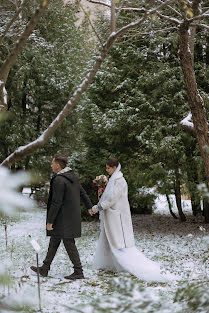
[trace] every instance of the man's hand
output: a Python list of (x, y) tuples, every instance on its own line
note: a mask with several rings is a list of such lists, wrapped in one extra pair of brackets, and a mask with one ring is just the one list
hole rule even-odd
[(49, 232), (50, 231), (53, 230), (52, 225), (54, 224), (47, 223), (46, 228)]

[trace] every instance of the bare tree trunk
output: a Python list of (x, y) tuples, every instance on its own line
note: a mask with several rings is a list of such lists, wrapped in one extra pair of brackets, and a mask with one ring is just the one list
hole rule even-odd
[(188, 97), (188, 101), (191, 111), (197, 139), (203, 161), (207, 181), (209, 184), (209, 155), (206, 148), (209, 146), (208, 131), (208, 126), (204, 104), (203, 100), (199, 93), (197, 86), (196, 80), (193, 63), (193, 57), (192, 50), (193, 52), (192, 43), (194, 46), (194, 38), (192, 42), (191, 37), (189, 25), (188, 21), (181, 24), (179, 31), (180, 47), (180, 53), (179, 51), (181, 65)]
[(175, 174), (174, 191), (175, 192), (176, 204), (178, 209), (179, 215), (181, 222), (187, 221), (186, 220), (186, 216), (184, 214), (182, 209), (181, 196), (180, 183), (180, 179), (178, 169), (175, 169)]
[[(208, 130), (208, 126), (204, 104), (203, 100), (199, 93), (197, 86), (196, 80), (193, 63), (193, 57), (191, 51), (189, 47), (189, 25), (186, 20), (180, 27), (180, 60), (186, 88), (188, 97), (188, 101), (190, 108), (195, 129), (196, 136), (199, 147), (203, 161), (203, 162), (207, 183), (209, 187), (209, 154), (206, 148), (209, 147)], [(205, 216), (209, 214), (208, 212)]]
[(116, 31), (116, 21), (115, 6), (115, 0), (111, 0), (111, 33), (112, 33)]
[(17, 59), (20, 52), (21, 52), (25, 45), (29, 37), (33, 31), (42, 15), (47, 8), (50, 1), (51, 0), (42, 0), (41, 4), (32, 17), (26, 27), (25, 30), (20, 37), (15, 46), (12, 50), (11, 52), (3, 63), (0, 68), (0, 111), (4, 111), (7, 110), (7, 100), (5, 87), (8, 75), (11, 68)]
[(193, 140), (190, 140), (188, 145), (187, 139), (186, 137), (183, 141), (185, 149), (186, 163), (187, 163), (186, 167), (186, 171), (188, 180), (187, 187), (188, 188), (191, 200), (192, 210), (193, 214), (195, 217), (202, 216), (201, 203), (201, 199), (197, 187), (199, 183), (198, 173), (197, 162), (195, 159), (195, 153), (194, 153), (197, 146), (196, 138), (193, 138)]
[(203, 213), (205, 220), (206, 223), (209, 223), (209, 200), (205, 198), (203, 200)]
[[(192, 57), (192, 63), (194, 67), (194, 52), (195, 40), (197, 27), (200, 21), (199, 20), (195, 20), (192, 26), (190, 26), (190, 32), (189, 41), (189, 45)], [(192, 4), (192, 11), (195, 16), (197, 16), (201, 14), (202, 13), (201, 8), (201, 6), (202, 0), (194, 0)]]
[(168, 194), (166, 192), (166, 198), (167, 200), (170, 213), (173, 217), (174, 219), (178, 219), (178, 218), (172, 210), (172, 207), (170, 199)]
[[(188, 97), (188, 101), (192, 115), (192, 119), (194, 124), (195, 132), (200, 151), (203, 161), (204, 169), (208, 187), (209, 187), (209, 154), (206, 147), (209, 147), (208, 126), (204, 104), (204, 102), (201, 96), (197, 87), (196, 79), (194, 69), (194, 48), (196, 32), (197, 27), (200, 21), (200, 16), (202, 12), (201, 5), (203, 0), (193, 0), (192, 5), (192, 9), (195, 17), (199, 17), (193, 21), (192, 25), (187, 19), (181, 24), (179, 29), (180, 49), (179, 48), (180, 61), (183, 74)], [(209, 206), (204, 210), (208, 210), (205, 214), (205, 216), (209, 216)]]

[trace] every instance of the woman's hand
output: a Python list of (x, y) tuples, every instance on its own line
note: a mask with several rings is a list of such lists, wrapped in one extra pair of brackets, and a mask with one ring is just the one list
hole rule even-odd
[(98, 212), (99, 210), (97, 205), (95, 205), (90, 209), (88, 211), (91, 216), (92, 216)]
[(95, 215), (99, 210), (98, 206), (96, 205), (94, 205), (91, 210), (92, 210)]

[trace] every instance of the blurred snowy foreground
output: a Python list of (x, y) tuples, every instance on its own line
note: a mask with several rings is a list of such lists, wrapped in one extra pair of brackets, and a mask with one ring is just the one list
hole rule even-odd
[[(137, 248), (151, 259), (160, 263), (163, 271), (167, 271), (181, 276), (181, 280), (162, 284), (158, 283), (151, 284), (141, 281), (126, 273), (99, 272), (93, 268), (93, 261), (96, 244), (99, 232), (99, 223), (96, 217), (90, 222), (82, 222), (82, 237), (76, 240), (84, 269), (85, 279), (72, 282), (64, 280), (64, 276), (72, 273), (72, 267), (67, 255), (63, 246), (61, 245), (53, 262), (48, 278), (41, 278), (41, 298), (42, 312), (47, 313), (82, 312), (86, 313), (101, 312), (112, 312), (175, 313), (208, 312), (206, 308), (209, 304), (209, 299), (203, 288), (208, 289), (208, 240), (209, 225), (194, 223), (189, 200), (183, 200), (183, 208), (188, 220), (184, 224), (170, 216), (165, 197), (159, 196), (156, 201), (156, 209), (153, 215), (133, 215), (133, 220), (136, 243)], [(30, 243), (32, 239), (37, 241), (41, 248), (39, 255), (40, 263), (44, 259), (48, 245), (48, 239), (45, 234), (45, 217), (46, 211), (42, 208), (35, 208), (28, 198), (18, 194), (15, 190), (22, 182), (26, 182), (28, 178), (22, 174), (13, 176), (7, 172), (0, 171), (0, 206), (3, 213), (0, 225), (0, 278), (5, 269), (11, 278), (10, 286), (0, 285), (0, 296), (2, 303), (12, 305), (14, 310), (25, 303), (30, 305), (22, 308), (22, 312), (38, 312), (37, 275), (30, 270), (30, 265), (36, 265), (36, 254)], [(188, 295), (190, 293), (198, 294), (195, 288), (202, 288), (198, 298), (192, 297), (192, 302)], [(0, 312), (6, 312), (6, 306), (1, 308), (0, 301)], [(16, 205), (22, 209), (14, 214)], [(173, 210), (177, 214), (175, 204)]]

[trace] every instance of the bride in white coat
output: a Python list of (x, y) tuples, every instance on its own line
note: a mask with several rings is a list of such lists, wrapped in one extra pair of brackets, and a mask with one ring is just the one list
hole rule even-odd
[(111, 177), (102, 196), (97, 205), (95, 205), (88, 211), (91, 215), (96, 214), (99, 210), (100, 220), (100, 226), (101, 230), (96, 250), (95, 259), (95, 266), (97, 269), (117, 271), (127, 271), (142, 280), (150, 282), (156, 281), (159, 282), (164, 282), (173, 279), (173, 275), (166, 274), (161, 274), (160, 266), (147, 258), (135, 248), (133, 229), (129, 204), (128, 199), (128, 187), (125, 179), (121, 171), (120, 172), (121, 166), (116, 158), (109, 158), (106, 163), (106, 171)]

